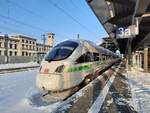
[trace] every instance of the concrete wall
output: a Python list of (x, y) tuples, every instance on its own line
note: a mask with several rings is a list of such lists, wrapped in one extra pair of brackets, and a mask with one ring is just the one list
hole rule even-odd
[[(8, 59), (8, 63), (21, 63), (32, 62), (36, 62), (37, 60), (37, 58), (36, 57), (28, 56), (9, 56)], [(4, 64), (5, 62), (5, 57), (4, 56), (0, 56), (0, 64)]]

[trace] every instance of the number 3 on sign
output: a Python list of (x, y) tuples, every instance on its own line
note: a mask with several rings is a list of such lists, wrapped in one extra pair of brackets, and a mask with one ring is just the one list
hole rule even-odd
[(118, 28), (119, 33), (118, 36), (121, 37), (127, 37), (131, 35), (130, 29), (126, 28), (128, 29), (120, 28)]
[(124, 28), (118, 28), (119, 34), (117, 34), (121, 37), (125, 36), (124, 35)]

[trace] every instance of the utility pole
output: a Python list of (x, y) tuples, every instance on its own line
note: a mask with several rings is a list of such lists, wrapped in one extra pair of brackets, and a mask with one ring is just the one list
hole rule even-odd
[(46, 39), (45, 34), (42, 35), (43, 44), (44, 52), (45, 50), (45, 45)]
[(8, 63), (8, 38), (9, 40), (8, 34), (5, 34), (4, 36), (5, 40), (4, 45), (5, 50), (4, 53), (5, 59), (5, 63)]

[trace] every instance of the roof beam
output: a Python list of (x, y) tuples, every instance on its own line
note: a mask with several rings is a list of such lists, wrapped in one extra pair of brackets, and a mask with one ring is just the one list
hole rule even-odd
[(139, 49), (137, 48), (141, 46), (144, 45), (145, 42), (148, 43), (146, 40), (148, 40), (150, 37), (150, 33), (148, 33), (143, 40), (142, 40), (138, 43), (134, 49), (134, 50)]
[(131, 11), (129, 12), (120, 12), (119, 14), (115, 15), (116, 16), (112, 18), (107, 21), (108, 22), (115, 24), (116, 24), (117, 21), (121, 19), (125, 18), (133, 14), (133, 12)]
[(145, 15), (145, 13), (147, 9), (150, 4), (150, 0), (139, 0), (139, 4), (136, 5), (138, 5), (135, 13), (135, 16), (142, 16), (144, 13)]
[[(124, 5), (130, 7), (131, 6), (131, 7), (135, 5), (134, 1), (126, 0), (104, 0), (107, 1), (112, 2), (118, 4)], [(130, 5), (130, 6), (128, 5), (129, 3)]]
[[(148, 14), (149, 15), (145, 14), (145, 13), (147, 9), (150, 4), (150, 0), (137, 0), (136, 5), (132, 19), (132, 24), (135, 24), (135, 21), (138, 16), (138, 24), (142, 27), (140, 29), (141, 34), (142, 33), (146, 30), (147, 31), (145, 35), (147, 35), (135, 46), (134, 50), (135, 50), (139, 47), (142, 46), (142, 45), (146, 39), (147, 40), (150, 36), (150, 35), (149, 31), (148, 26), (144, 25), (145, 23), (141, 23), (141, 22), (143, 18), (147, 17), (150, 15)], [(142, 24), (140, 25), (140, 24), (140, 23)]]
[[(150, 0), (137, 0), (136, 5), (133, 16), (132, 20), (132, 24), (134, 24), (136, 16), (137, 17), (142, 17), (143, 15), (144, 14), (145, 14), (145, 13), (147, 9), (150, 4)], [(139, 22), (140, 24), (141, 20), (141, 18)], [(144, 15), (145, 16), (146, 16), (148, 15)]]

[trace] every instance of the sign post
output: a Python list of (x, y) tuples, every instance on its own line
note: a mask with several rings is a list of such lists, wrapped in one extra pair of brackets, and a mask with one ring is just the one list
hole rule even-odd
[(127, 27), (119, 27), (116, 31), (116, 38), (128, 38), (128, 42), (127, 46), (128, 58), (127, 56), (128, 60), (128, 68), (129, 72), (131, 69), (132, 61), (131, 57), (132, 58), (131, 54), (132, 52), (132, 38), (139, 34), (139, 26), (137, 21), (136, 24), (137, 25), (131, 25)]

